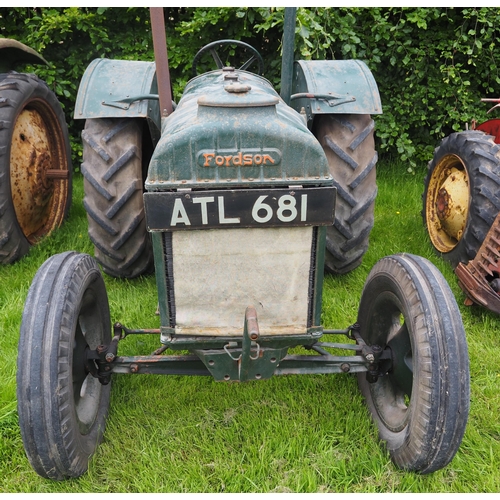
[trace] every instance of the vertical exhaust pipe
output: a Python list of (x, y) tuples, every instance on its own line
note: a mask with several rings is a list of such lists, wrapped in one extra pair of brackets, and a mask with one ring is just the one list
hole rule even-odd
[(168, 61), (165, 26), (163, 7), (150, 7), (150, 13), (156, 68), (161, 116), (162, 119), (170, 115), (173, 111), (171, 86)]
[(295, 37), (296, 15), (297, 7), (289, 7), (285, 9), (284, 25), (282, 62), (281, 77), (281, 96), (287, 105), (290, 105), (293, 70)]

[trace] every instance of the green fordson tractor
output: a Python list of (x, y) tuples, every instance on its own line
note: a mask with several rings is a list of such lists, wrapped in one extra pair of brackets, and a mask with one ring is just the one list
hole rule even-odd
[[(358, 315), (344, 328), (332, 331), (321, 326), (323, 271), (341, 274), (359, 265), (368, 245), (376, 192), (373, 114), (382, 113), (377, 87), (365, 63), (358, 61), (293, 61), (295, 8), (285, 9), (281, 96), (263, 76), (261, 54), (245, 43), (227, 39), (204, 46), (193, 60), (193, 75), (177, 105), (172, 104), (162, 8), (151, 8), (156, 63), (99, 59), (92, 62), (81, 80), (75, 111), (76, 118), (85, 119), (83, 164), (88, 231), (95, 248), (95, 257), (70, 251), (52, 256), (39, 269), (29, 291), (22, 320), (18, 369), (18, 410), (23, 441), (29, 461), (40, 476), (59, 480), (82, 475), (104, 434), (112, 379), (117, 374), (209, 375), (216, 381), (238, 382), (255, 381), (280, 375), (355, 374), (374, 420), (396, 466), (426, 474), (448, 465), (460, 446), (469, 412), (469, 371), (467, 347), (459, 309), (445, 279), (431, 263), (417, 255), (399, 254), (382, 258), (370, 271), (361, 296)], [(107, 294), (99, 265), (110, 276), (131, 278), (154, 270), (157, 282), (160, 329), (111, 324)], [(158, 336), (158, 349), (149, 355), (120, 356), (119, 347), (127, 336), (145, 334)], [(242, 55), (244, 63), (227, 65), (222, 51), (229, 46)], [(205, 56), (214, 58), (217, 69), (197, 75)]]

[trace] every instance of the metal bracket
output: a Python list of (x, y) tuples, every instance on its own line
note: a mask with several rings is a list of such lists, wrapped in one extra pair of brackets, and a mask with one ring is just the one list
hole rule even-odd
[(115, 107), (120, 109), (127, 110), (130, 108), (131, 104), (137, 101), (142, 100), (159, 100), (159, 95), (155, 94), (144, 94), (136, 96), (129, 97), (113, 101), (105, 102), (107, 101), (102, 101), (102, 105), (106, 106)]
[(349, 96), (334, 94), (333, 93), (329, 94), (300, 93), (299, 93), (293, 94), (290, 98), (291, 102), (293, 100), (306, 98), (307, 99), (313, 99), (325, 101), (330, 107), (334, 107), (342, 104), (356, 101), (356, 98), (353, 96)]
[(248, 306), (245, 312), (244, 329), (241, 341), (233, 341), (226, 343), (222, 349), (197, 349), (193, 351), (202, 361), (215, 379), (221, 381), (245, 381), (271, 378), (278, 367), (280, 362), (286, 355), (289, 347), (263, 347), (256, 341), (260, 338), (256, 309), (252, 306)]
[[(242, 349), (241, 358), (239, 362), (239, 379), (242, 381), (248, 380), (251, 368), (252, 361), (256, 361), (259, 359), (260, 347), (255, 341), (259, 338), (260, 335), (257, 318), (257, 312), (253, 306), (248, 306), (245, 312), (244, 333), (243, 331)], [(251, 355), (252, 347), (256, 346), (257, 352), (253, 358)]]

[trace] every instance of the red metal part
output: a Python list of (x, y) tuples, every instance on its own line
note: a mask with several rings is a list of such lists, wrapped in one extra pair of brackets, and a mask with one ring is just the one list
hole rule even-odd
[(500, 276), (500, 212), (496, 218), (474, 259), (465, 264), (459, 263), (455, 270), (460, 286), (467, 296), (466, 304), (476, 303), (500, 315), (500, 296), (491, 286)]
[[(496, 218), (477, 253), (474, 259), (465, 264), (459, 263), (455, 270), (460, 286), (467, 296), (466, 305), (474, 303), (481, 305), (500, 315), (500, 212)], [(477, 125), (476, 120), (472, 120), (472, 129), (481, 131), (494, 137), (495, 143), (500, 144), (500, 119), (492, 119)], [(489, 113), (500, 106), (500, 98), (483, 98), (482, 102), (497, 103), (487, 112)]]
[(475, 129), (485, 132), (487, 134), (495, 137), (495, 143), (500, 144), (500, 119), (492, 119), (480, 124), (476, 126)]

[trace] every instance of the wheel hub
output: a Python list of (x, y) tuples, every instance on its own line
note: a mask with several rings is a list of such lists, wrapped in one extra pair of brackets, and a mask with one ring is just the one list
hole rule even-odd
[(436, 202), (436, 206), (438, 218), (441, 220), (445, 219), (449, 204), (449, 196), (447, 192), (444, 188), (443, 188), (439, 190), (438, 194), (438, 198)]
[(64, 217), (65, 203), (69, 187), (69, 172), (60, 137), (62, 133), (54, 133), (52, 129), (59, 126), (50, 120), (54, 117), (43, 108), (34, 106), (22, 110), (16, 120), (13, 130), (10, 154), (10, 177), (12, 200), (18, 224), (25, 236), (32, 245), (38, 238), (49, 233), (62, 222)]
[(47, 204), (52, 194), (53, 184), (53, 180), (47, 178), (46, 172), (50, 169), (51, 163), (51, 159), (50, 155), (47, 151), (37, 152), (34, 149), (33, 153), (34, 165), (31, 166), (34, 172), (34, 183), (31, 187), (33, 200), (37, 206), (43, 206)]
[(461, 237), (465, 228), (469, 195), (466, 175), (464, 171), (459, 171), (453, 170), (442, 185), (441, 189), (439, 189), (435, 205), (438, 218), (441, 222), (441, 225), (447, 233), (458, 241)]
[(429, 181), (425, 207), (427, 224), (430, 238), (434, 246), (439, 252), (446, 253), (452, 251), (463, 236), (468, 217), (469, 203), (469, 181), (466, 169), (460, 158), (455, 155), (445, 155), (437, 164)]

